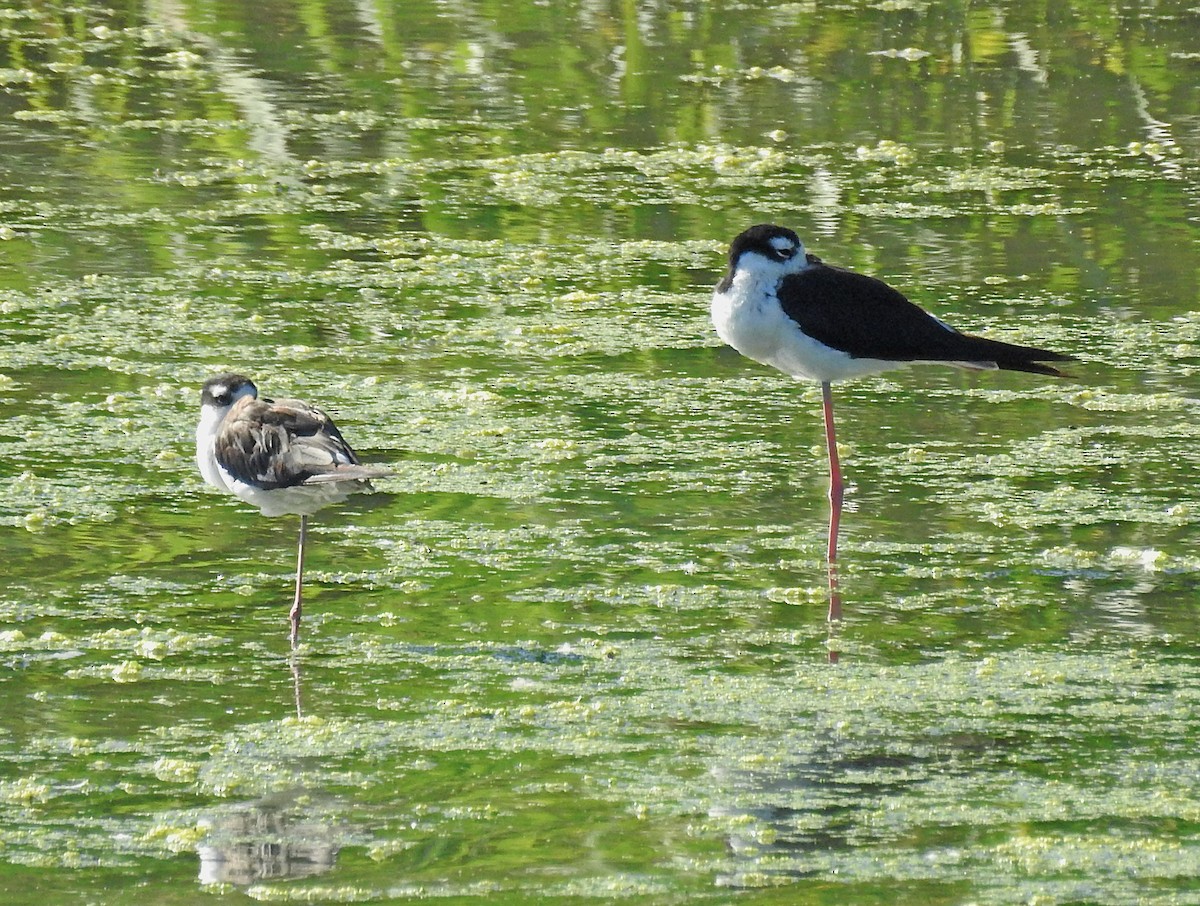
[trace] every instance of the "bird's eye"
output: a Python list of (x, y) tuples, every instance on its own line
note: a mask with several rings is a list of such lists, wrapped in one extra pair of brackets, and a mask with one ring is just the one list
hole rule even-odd
[(791, 259), (797, 253), (797, 247), (795, 243), (783, 236), (777, 236), (770, 239), (768, 245), (768, 249), (771, 257), (780, 262), (785, 262)]

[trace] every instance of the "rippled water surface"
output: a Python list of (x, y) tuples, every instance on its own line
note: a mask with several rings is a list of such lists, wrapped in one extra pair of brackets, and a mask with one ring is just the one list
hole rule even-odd
[[(109, 4), (0, 4), (0, 899), (15, 904), (269, 902), (1155, 903), (1200, 903), (1200, 658), (1197, 654), (1200, 498), (1200, 11), (1193, 2), (529, 2), (146, 1)], [(957, 327), (1076, 354), (1068, 380), (924, 367), (837, 386), (835, 394), (849, 492), (841, 551), (842, 622), (830, 625), (823, 554), (827, 502), (819, 392), (740, 358), (713, 335), (706, 309), (731, 236), (765, 219), (791, 225), (824, 260), (881, 276)], [(310, 533), (305, 639), (290, 657), (286, 623), (296, 527), (207, 490), (191, 461), (200, 382), (228, 368), (252, 374), (264, 393), (319, 401), (366, 460), (392, 468), (375, 493), (319, 514)]]

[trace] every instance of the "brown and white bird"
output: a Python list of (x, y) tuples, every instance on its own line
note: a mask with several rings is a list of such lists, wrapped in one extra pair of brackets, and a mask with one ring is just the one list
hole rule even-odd
[(325, 507), (344, 500), (352, 493), (372, 490), (369, 480), (389, 474), (384, 469), (363, 465), (327, 414), (306, 402), (292, 399), (261, 399), (251, 378), (229, 372), (206, 380), (201, 392), (201, 416), (196, 433), (196, 459), (204, 481), (259, 508), (265, 516), (300, 515), (300, 527), (294, 600), (290, 615), (292, 647), (298, 643), (302, 600), (302, 580), (308, 516)]
[(1072, 361), (1073, 356), (1038, 348), (1017, 345), (962, 333), (920, 308), (897, 290), (876, 278), (828, 265), (806, 251), (796, 232), (776, 225), (762, 224), (746, 229), (733, 240), (729, 251), (727, 272), (715, 289), (711, 304), (711, 317), (717, 333), (725, 342), (749, 358), (775, 368), (795, 378), (813, 380), (821, 383), (829, 463), (831, 512), (827, 559), (832, 564), (836, 559), (838, 529), (842, 507), (843, 487), (833, 422), (831, 382), (882, 372), (916, 363), (942, 363), (975, 370), (1008, 370), (1063, 377), (1050, 362)]

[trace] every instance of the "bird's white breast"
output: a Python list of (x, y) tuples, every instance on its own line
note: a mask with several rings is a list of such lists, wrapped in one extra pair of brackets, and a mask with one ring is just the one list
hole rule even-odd
[(210, 406), (203, 406), (196, 434), (196, 459), (198, 468), (205, 482), (221, 491), (232, 493), (232, 489), (225, 480), (223, 471), (218, 464), (215, 453), (215, 439), (227, 410)]

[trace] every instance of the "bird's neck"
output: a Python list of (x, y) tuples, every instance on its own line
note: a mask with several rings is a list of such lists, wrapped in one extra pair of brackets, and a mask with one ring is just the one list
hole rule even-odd
[(733, 275), (725, 294), (735, 306), (747, 304), (754, 304), (763, 299), (775, 297), (781, 281), (780, 275), (776, 273), (766, 273), (757, 269), (740, 269)]

